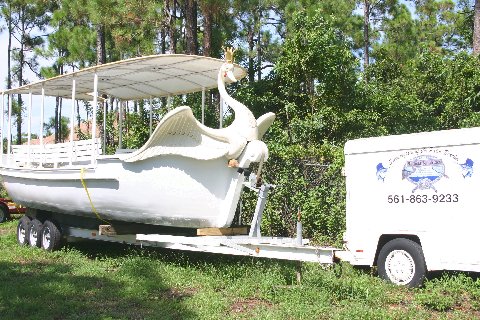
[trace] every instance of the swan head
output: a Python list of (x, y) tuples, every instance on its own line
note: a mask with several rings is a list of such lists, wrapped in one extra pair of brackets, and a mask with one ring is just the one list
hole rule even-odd
[(234, 75), (233, 70), (234, 70), (234, 66), (233, 63), (226, 62), (228, 63), (224, 63), (221, 68), (221, 75), (224, 82), (237, 82), (237, 80)]

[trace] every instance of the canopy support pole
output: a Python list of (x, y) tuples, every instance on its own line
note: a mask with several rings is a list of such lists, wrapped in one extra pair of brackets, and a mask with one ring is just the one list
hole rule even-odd
[(44, 120), (44, 116), (45, 98), (45, 94), (44, 85), (42, 84), (42, 92), (40, 116), (40, 146), (41, 150), (40, 167), (43, 166), (44, 143), (43, 140)]
[(30, 166), (31, 160), (31, 122), (32, 102), (32, 92), (30, 92), (29, 95), (29, 101), (27, 115), (28, 113), (27, 126), (27, 131), (28, 131), (27, 135), (28, 155), (28, 159), (27, 166)]
[(7, 161), (10, 166), (11, 150), (11, 124), (12, 106), (12, 95), (10, 94), (8, 98), (8, 128), (7, 147), (7, 153), (8, 157)]
[(75, 106), (76, 100), (75, 102), (76, 86), (76, 81), (74, 77), (72, 80), (72, 102), (71, 106), (70, 125), (70, 165), (72, 164), (74, 155), (74, 122)]
[(153, 102), (151, 97), (149, 103), (150, 104), (149, 113), (149, 138), (152, 134), (153, 124), (153, 106), (152, 104)]
[(202, 87), (202, 117), (201, 121), (202, 119), (202, 124), (204, 124), (205, 116), (205, 87)]
[(44, 116), (45, 98), (45, 92), (44, 87), (42, 84), (41, 97), (41, 101), (40, 120), (40, 144), (42, 147), (43, 150), (43, 139), (44, 121)]
[(5, 99), (5, 95), (6, 94), (2, 93), (2, 98), (1, 117), (0, 136), (1, 140), (0, 143), (1, 155), (2, 155), (0, 160), (1, 164), (3, 164), (4, 144), (3, 140), (4, 138), (4, 111)]
[(167, 98), (167, 111), (170, 111), (172, 103), (170, 94)]
[(124, 102), (120, 100), (120, 104), (117, 100), (117, 105), (119, 108), (119, 120), (118, 124), (119, 128), (119, 144), (118, 148), (121, 149), (122, 149), (122, 140), (123, 122), (123, 106)]
[(94, 164), (96, 159), (96, 118), (98, 99), (98, 76), (97, 72), (95, 72), (94, 77), (93, 107), (92, 116), (92, 155), (91, 164)]
[(103, 151), (105, 154), (106, 150), (106, 118), (107, 108), (107, 104), (106, 100), (104, 101), (103, 102)]
[(224, 102), (222, 97), (220, 97), (220, 101), (219, 114), (219, 128), (223, 128), (223, 106)]

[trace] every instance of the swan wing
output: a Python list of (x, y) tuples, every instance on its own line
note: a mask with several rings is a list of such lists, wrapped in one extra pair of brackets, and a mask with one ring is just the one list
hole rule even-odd
[(149, 140), (138, 150), (122, 159), (127, 162), (133, 162), (142, 160), (161, 155), (179, 155), (200, 160), (207, 160), (216, 159), (222, 157), (231, 158), (241, 153), (246, 144), (246, 140), (231, 134), (225, 131), (208, 128), (204, 126), (196, 120), (190, 108), (186, 106), (182, 106), (175, 109), (166, 114), (157, 126)]
[(257, 124), (258, 132), (258, 140), (261, 140), (266, 132), (273, 123), (275, 119), (275, 114), (271, 112), (270, 112), (261, 116), (256, 120)]

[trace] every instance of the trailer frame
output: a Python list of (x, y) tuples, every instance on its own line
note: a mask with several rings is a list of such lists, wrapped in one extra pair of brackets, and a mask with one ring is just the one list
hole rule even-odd
[[(60, 232), (63, 239), (87, 239), (128, 244), (150, 247), (157, 247), (175, 250), (203, 252), (230, 255), (309, 262), (316, 262), (322, 264), (333, 264), (335, 257), (335, 252), (339, 250), (331, 247), (322, 247), (310, 245), (310, 241), (302, 237), (301, 222), (297, 223), (297, 238), (281, 237), (267, 237), (261, 235), (261, 223), (269, 192), (276, 186), (265, 183), (257, 187), (248, 181), (243, 185), (257, 194), (257, 203), (250, 226), (249, 235), (195, 236), (188, 236), (176, 234), (152, 234), (145, 233), (117, 234), (113, 232), (106, 232), (106, 225), (101, 225), (98, 230), (70, 225), (58, 225), (55, 231), (55, 213), (43, 214), (32, 214), (33, 219), (28, 216), (20, 221), (17, 230), (17, 239), (28, 239), (19, 243), (23, 245), (28, 244), (35, 246), (42, 247), (47, 250), (55, 250), (60, 246), (50, 241), (55, 238), (50, 236)], [(33, 221), (40, 221), (44, 227), (48, 224), (48, 228), (43, 227), (42, 230), (33, 230), (32, 226), (39, 223)], [(28, 219), (32, 220), (26, 225)]]

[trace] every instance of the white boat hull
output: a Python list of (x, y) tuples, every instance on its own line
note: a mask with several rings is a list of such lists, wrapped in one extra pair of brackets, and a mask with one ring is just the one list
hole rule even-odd
[[(82, 168), (56, 169), (39, 169), (3, 168), (2, 173), (5, 186), (14, 201), (24, 206), (40, 210), (61, 212), (67, 214), (91, 217), (96, 217), (92, 204), (102, 219), (191, 228), (229, 226), (232, 222), (242, 189), (244, 178), (236, 169), (228, 167), (224, 158), (209, 160), (198, 160), (182, 157), (166, 155), (128, 164), (115, 157), (99, 159), (95, 168), (84, 169), (82, 178)], [(86, 185), (91, 201), (81, 181)]]

